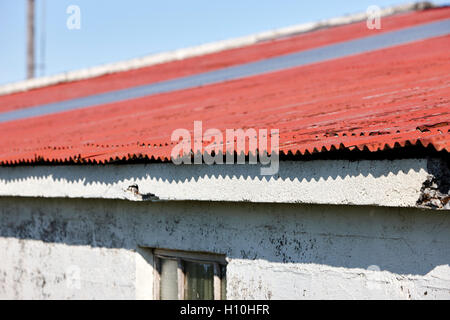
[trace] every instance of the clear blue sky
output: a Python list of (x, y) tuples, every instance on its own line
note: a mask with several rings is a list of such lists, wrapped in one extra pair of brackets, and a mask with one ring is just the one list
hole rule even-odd
[[(257, 32), (363, 11), (370, 5), (387, 6), (406, 2), (397, 0), (347, 0), (343, 1), (329, 0), (300, 1), (288, 0), (167, 0), (163, 1), (145, 0), (37, 0), (37, 58), (39, 63), (41, 50), (40, 41), (42, 20), (41, 7), (44, 1), (46, 9), (45, 75), (53, 74), (146, 55), (245, 35)], [(26, 27), (26, 0), (0, 0), (0, 84), (22, 80), (25, 78)], [(67, 7), (72, 4), (81, 7), (81, 30), (69, 30), (65, 25), (69, 16), (66, 12)], [(446, 1), (435, 1), (440, 4)], [(42, 75), (39, 70), (36, 75)]]

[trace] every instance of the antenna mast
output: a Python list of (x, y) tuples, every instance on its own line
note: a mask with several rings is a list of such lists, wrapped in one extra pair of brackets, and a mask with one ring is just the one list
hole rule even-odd
[(35, 29), (34, 24), (35, 14), (34, 10), (35, 8), (34, 4), (34, 0), (27, 0), (27, 78), (29, 79), (34, 78), (35, 65), (34, 56), (34, 37)]

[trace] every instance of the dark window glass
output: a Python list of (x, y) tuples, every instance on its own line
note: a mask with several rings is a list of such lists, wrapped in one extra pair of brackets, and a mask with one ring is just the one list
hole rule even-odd
[(190, 262), (185, 260), (185, 299), (190, 300), (214, 300), (214, 291), (213, 287), (214, 279), (214, 269), (213, 264)]

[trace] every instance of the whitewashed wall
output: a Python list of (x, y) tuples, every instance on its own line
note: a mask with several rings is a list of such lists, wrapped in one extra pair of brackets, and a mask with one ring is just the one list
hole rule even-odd
[(415, 159), (375, 160), (352, 161), (348, 160), (280, 161), (279, 172), (272, 176), (260, 176), (261, 166), (245, 164), (239, 165), (183, 165), (177, 166), (171, 163), (159, 163), (120, 165), (17, 166), (13, 167), (0, 167), (0, 196), (47, 197), (93, 198), (138, 200), (125, 189), (132, 184), (138, 184), (141, 193), (152, 193), (164, 200), (182, 200), (285, 203), (377, 205), (382, 206), (416, 207), (421, 194), (421, 188), (430, 175), (435, 174), (430, 169), (429, 160), (424, 158)]
[(148, 298), (152, 296), (151, 256), (137, 246), (225, 253), (229, 260), (227, 271), (227, 298), (262, 299), (322, 299), (341, 298), (450, 299), (450, 216), (442, 212), (409, 208), (388, 208), (384, 207), (208, 202), (163, 202), (157, 203), (86, 199), (52, 199), (0, 197), (0, 298), (49, 298), (114, 298)]

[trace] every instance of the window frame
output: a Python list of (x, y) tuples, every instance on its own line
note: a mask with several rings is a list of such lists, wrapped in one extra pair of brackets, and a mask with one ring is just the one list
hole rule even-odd
[(213, 265), (214, 273), (214, 277), (213, 282), (214, 300), (224, 300), (227, 298), (222, 296), (222, 279), (224, 275), (222, 274), (221, 267), (226, 267), (227, 263), (225, 255), (200, 252), (193, 252), (181, 251), (166, 249), (153, 249), (154, 271), (154, 300), (161, 300), (160, 296), (161, 272), (161, 259), (166, 259), (178, 261), (177, 273), (178, 295), (178, 300), (185, 300), (185, 291), (186, 279), (184, 261), (187, 261), (197, 263), (207, 263)]

